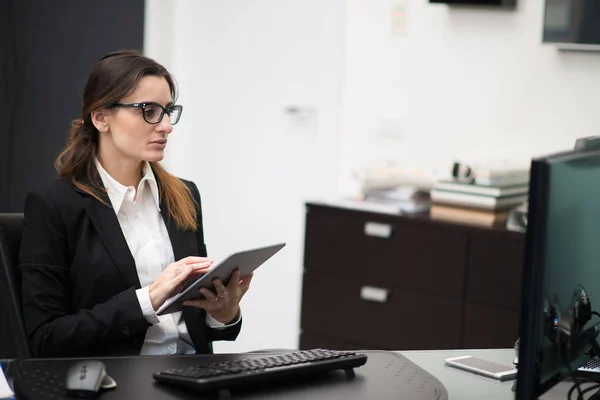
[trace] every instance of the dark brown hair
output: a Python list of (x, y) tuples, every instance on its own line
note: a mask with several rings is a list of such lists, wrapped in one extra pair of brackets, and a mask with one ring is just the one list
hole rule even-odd
[[(77, 187), (108, 206), (101, 196), (105, 191), (95, 164), (98, 149), (99, 133), (92, 122), (91, 115), (92, 111), (108, 107), (133, 93), (144, 76), (155, 76), (165, 78), (169, 86), (174, 103), (177, 97), (177, 89), (173, 78), (165, 68), (155, 61), (135, 51), (124, 50), (108, 54), (99, 61), (92, 71), (85, 86), (83, 97), (83, 105), (81, 117), (73, 121), (72, 126), (66, 147), (56, 159), (54, 163), (60, 177), (69, 179)], [(152, 169), (157, 179), (161, 202), (164, 203), (171, 217), (180, 229), (196, 231), (196, 223), (197, 209), (189, 188), (181, 181), (169, 173), (157, 162), (150, 162)]]

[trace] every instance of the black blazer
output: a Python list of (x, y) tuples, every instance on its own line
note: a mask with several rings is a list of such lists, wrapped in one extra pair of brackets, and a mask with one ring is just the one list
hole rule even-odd
[[(20, 255), (22, 283), (23, 311), (30, 349), (35, 357), (139, 355), (149, 326), (143, 315), (135, 292), (140, 286), (134, 259), (125, 240), (114, 210), (77, 188), (69, 180), (57, 179), (42, 191), (30, 193), (26, 198), (24, 228)], [(235, 340), (241, 328), (241, 322), (226, 329), (212, 329), (205, 325), (205, 310), (184, 306), (183, 315), (197, 353), (212, 353), (212, 340)], [(169, 216), (166, 207), (161, 204), (161, 210), (171, 241), (176, 261), (187, 256), (207, 256), (203, 233), (201, 207), (198, 207), (197, 232), (179, 230)], [(190, 189), (196, 202), (200, 205), (200, 195), (194, 183), (182, 180)], [(109, 197), (105, 195), (104, 200), (110, 205)]]

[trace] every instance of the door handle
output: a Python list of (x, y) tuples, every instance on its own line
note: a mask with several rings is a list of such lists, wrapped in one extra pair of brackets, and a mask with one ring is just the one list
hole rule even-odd
[(380, 223), (376, 222), (367, 222), (365, 224), (364, 231), (365, 235), (373, 237), (388, 239), (391, 237), (392, 231), (392, 226), (389, 224)]
[(390, 292), (388, 289), (371, 286), (362, 286), (360, 291), (360, 295), (361, 299), (374, 302), (385, 303), (387, 302)]

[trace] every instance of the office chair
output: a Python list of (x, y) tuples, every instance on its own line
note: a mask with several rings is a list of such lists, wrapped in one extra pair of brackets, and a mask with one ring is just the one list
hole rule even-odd
[(29, 358), (30, 356), (21, 305), (21, 277), (18, 269), (19, 261), (19, 252), (23, 227), (23, 214), (13, 213), (0, 213), (0, 317), (9, 322), (4, 324), (4, 331), (0, 331), (0, 358)]

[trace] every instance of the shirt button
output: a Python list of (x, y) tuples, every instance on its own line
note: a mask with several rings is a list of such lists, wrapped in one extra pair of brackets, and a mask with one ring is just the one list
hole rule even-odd
[(122, 330), (122, 333), (125, 335), (129, 335), (130, 333), (130, 329), (128, 327), (124, 327)]

